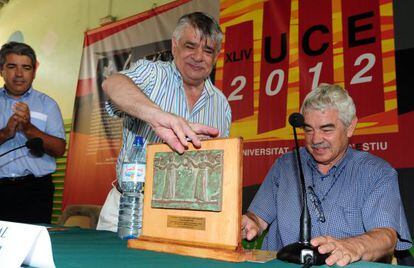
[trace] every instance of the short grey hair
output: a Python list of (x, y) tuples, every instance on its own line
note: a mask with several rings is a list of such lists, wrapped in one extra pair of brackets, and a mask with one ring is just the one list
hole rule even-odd
[(311, 91), (305, 98), (302, 105), (301, 110), (302, 115), (309, 110), (315, 110), (322, 111), (328, 109), (335, 109), (338, 111), (339, 117), (341, 121), (346, 127), (350, 126), (352, 121), (356, 116), (356, 110), (355, 105), (352, 99), (349, 95), (347, 91), (340, 86), (336, 85), (327, 84), (323, 83), (316, 88)]
[(182, 16), (178, 21), (177, 25), (173, 33), (173, 37), (178, 41), (180, 38), (183, 31), (185, 27), (190, 26), (199, 31), (203, 39), (210, 38), (215, 44), (215, 53), (219, 52), (221, 48), (221, 43), (223, 38), (223, 34), (221, 29), (219, 25), (215, 19), (209, 15), (205, 13), (201, 12), (194, 12)]

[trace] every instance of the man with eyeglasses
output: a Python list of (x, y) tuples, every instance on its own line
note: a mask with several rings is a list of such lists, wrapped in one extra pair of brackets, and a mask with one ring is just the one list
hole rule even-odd
[[(397, 172), (385, 161), (369, 153), (355, 150), (349, 146), (349, 139), (353, 134), (357, 123), (356, 110), (353, 100), (344, 89), (336, 85), (322, 84), (306, 96), (301, 109), (304, 119), (305, 148), (300, 148), (300, 152), (305, 179), (305, 184), (312, 224), (312, 237), (311, 244), (318, 247), (318, 251), (323, 254), (329, 254), (325, 264), (342, 266), (359, 260), (370, 261), (386, 261), (395, 252), (409, 249), (412, 243), (399, 191)], [(278, 250), (287, 245), (298, 241), (301, 209), (301, 190), (295, 156), (292, 151), (276, 160), (266, 177), (242, 220), (242, 237), (251, 240), (268, 228), (268, 232), (263, 242), (263, 249)]]

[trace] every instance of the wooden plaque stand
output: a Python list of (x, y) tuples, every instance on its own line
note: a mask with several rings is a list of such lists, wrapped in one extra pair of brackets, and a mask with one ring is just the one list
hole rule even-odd
[(241, 245), (241, 228), (242, 180), (242, 138), (230, 138), (228, 139), (217, 139), (202, 141), (202, 149), (196, 149), (190, 145), (189, 151), (214, 150), (223, 150), (222, 175), (222, 199), (220, 211), (156, 208), (152, 207), (154, 171), (154, 157), (157, 152), (173, 152), (166, 144), (152, 144), (147, 146), (147, 163), (143, 218), (143, 226), (141, 236), (137, 239), (128, 240), (128, 247), (133, 248), (163, 252), (235, 262), (241, 262), (247, 260)]

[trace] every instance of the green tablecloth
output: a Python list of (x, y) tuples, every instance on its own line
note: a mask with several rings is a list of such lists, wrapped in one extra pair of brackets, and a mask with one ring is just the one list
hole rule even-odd
[[(54, 231), (50, 230), (54, 260), (57, 268), (72, 267), (97, 267), (101, 268), (108, 267), (166, 267), (170, 268), (177, 267), (183, 268), (187, 267), (192, 268), (196, 268), (200, 267), (205, 268), (212, 267), (216, 268), (227, 267), (259, 267), (263, 268), (272, 267), (301, 267), (300, 265), (290, 264), (275, 260), (263, 264), (247, 262), (241, 263), (233, 263), (169, 254), (147, 251), (131, 249), (127, 248), (126, 242), (119, 239), (115, 233), (104, 231), (89, 230), (77, 228), (71, 228)], [(391, 265), (363, 262), (357, 262), (348, 267), (396, 267)]]

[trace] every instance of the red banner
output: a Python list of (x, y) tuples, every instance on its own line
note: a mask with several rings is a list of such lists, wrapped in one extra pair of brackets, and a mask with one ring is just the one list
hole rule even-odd
[[(225, 40), (236, 40), (233, 42), (227, 42), (225, 49), (225, 57), (223, 71), (223, 92), (226, 96), (233, 112), (232, 115), (234, 121), (244, 117), (253, 115), (254, 111), (253, 100), (253, 46), (253, 25), (252, 21), (247, 21), (227, 28), (225, 35)], [(238, 109), (238, 107), (243, 107), (243, 109)]]
[(332, 21), (332, 12), (325, 12), (332, 9), (331, 0), (306, 0), (299, 2), (299, 64), (300, 82), (299, 86), (300, 92), (300, 104), (302, 104), (304, 98), (310, 91), (321, 83), (331, 83), (334, 81), (333, 72), (333, 44)]
[(264, 3), (263, 10), (263, 19), (262, 54), (260, 80), (258, 124), (258, 134), (283, 127), (286, 122), (287, 92), (289, 69), (289, 35), (291, 0), (271, 0)]
[[(357, 106), (358, 124), (352, 142), (356, 148), (382, 156), (396, 167), (409, 167), (414, 165), (411, 159), (396, 156), (404, 147), (399, 140), (406, 135), (399, 122), (396, 92), (392, 6), (392, 0), (343, 1), (319, 0), (269, 0), (257, 2), (222, 0), (220, 21), (226, 34), (225, 44), (237, 42), (226, 37), (228, 32), (248, 21), (253, 23), (254, 78), (253, 93), (254, 114), (241, 117), (252, 103), (232, 106), (233, 118), (231, 136), (242, 136), (244, 140), (244, 171), (243, 178), (245, 186), (260, 183), (276, 158), (289, 149), (293, 143), (292, 129), (286, 120), (289, 114), (299, 111), (303, 99), (311, 89), (323, 82), (339, 84), (345, 87), (353, 97)], [(229, 80), (241, 74), (246, 75), (246, 70), (251, 68), (240, 63), (237, 68), (231, 70), (231, 77), (220, 67), (226, 56), (222, 55), (216, 71), (217, 85), (226, 89)]]
[(345, 85), (358, 108), (357, 113), (358, 117), (363, 117), (382, 112), (384, 112), (384, 98), (382, 62), (380, 16), (379, 9), (379, 0), (362, 1), (356, 0), (342, 1), (342, 16), (344, 49)]

